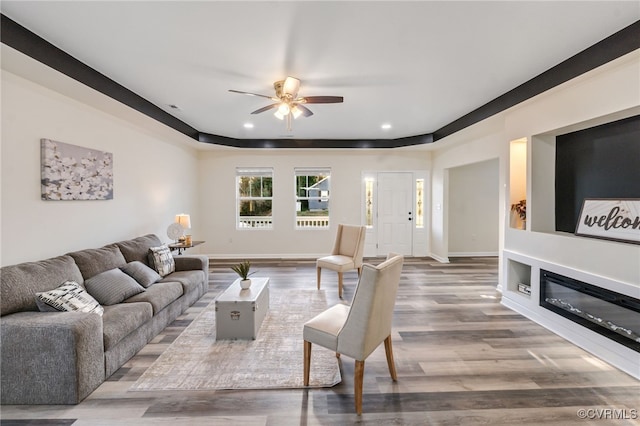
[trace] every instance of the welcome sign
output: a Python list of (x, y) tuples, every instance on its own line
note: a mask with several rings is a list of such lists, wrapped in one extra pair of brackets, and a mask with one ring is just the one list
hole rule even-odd
[(640, 244), (640, 199), (584, 199), (578, 222), (576, 228), (575, 235), (606, 239), (631, 243)]

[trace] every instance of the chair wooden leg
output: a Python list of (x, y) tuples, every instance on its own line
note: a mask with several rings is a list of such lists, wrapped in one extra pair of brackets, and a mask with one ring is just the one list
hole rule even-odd
[(358, 273), (358, 277), (360, 277), (362, 272), (362, 267), (358, 267), (357, 269)]
[(392, 344), (391, 336), (389, 336), (384, 340), (384, 344), (387, 362), (390, 374), (393, 381), (397, 381), (397, 375), (395, 366), (395, 362), (393, 357)]
[(354, 387), (355, 407), (356, 412), (359, 416), (362, 414), (362, 408), (363, 386), (364, 364), (366, 362), (356, 360), (355, 363)]
[(304, 386), (308, 386), (309, 384), (310, 369), (311, 349), (311, 342), (305, 341), (304, 342), (304, 371), (303, 382)]
[(317, 267), (317, 289), (320, 290), (321, 282), (321, 268), (319, 267)]
[(338, 292), (339, 298), (342, 298), (343, 292), (343, 274), (342, 272), (338, 272)]

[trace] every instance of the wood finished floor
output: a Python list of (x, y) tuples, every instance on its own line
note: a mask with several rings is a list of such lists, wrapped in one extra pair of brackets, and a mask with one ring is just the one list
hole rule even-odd
[[(2, 425), (229, 425), (409, 425), (542, 425), (609, 425), (640, 424), (636, 418), (640, 407), (640, 382), (629, 376), (500, 304), (500, 293), (495, 291), (497, 280), (497, 258), (462, 258), (443, 265), (430, 259), (406, 259), (394, 314), (393, 341), (399, 381), (390, 381), (383, 348), (379, 348), (367, 360), (365, 366), (363, 414), (360, 418), (353, 411), (353, 360), (344, 357), (341, 362), (343, 382), (333, 388), (306, 390), (221, 391), (173, 391), (129, 392), (129, 388), (138, 378), (190, 323), (235, 277), (227, 261), (212, 261), (209, 292), (168, 327), (78, 406), (1, 406), (0, 416)], [(288, 288), (315, 288), (315, 267), (312, 261), (253, 261), (259, 275), (271, 277), (271, 287)], [(322, 281), (331, 305), (337, 302), (337, 275), (325, 270)], [(357, 276), (353, 271), (345, 274), (345, 301), (352, 298)], [(601, 418), (582, 419), (577, 415), (580, 408), (597, 417), (597, 409), (610, 410), (615, 419), (601, 410)]]

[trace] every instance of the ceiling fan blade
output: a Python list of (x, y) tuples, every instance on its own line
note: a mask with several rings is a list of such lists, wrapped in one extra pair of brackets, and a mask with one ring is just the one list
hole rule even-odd
[(279, 103), (275, 103), (261, 108), (252, 112), (251, 114), (258, 114), (269, 110), (277, 107), (281, 104)]
[(292, 98), (296, 98), (300, 85), (300, 80), (297, 79), (292, 77), (286, 77), (282, 89), (282, 93), (290, 95)]
[(303, 105), (299, 104), (296, 104), (297, 109), (298, 108), (302, 111), (302, 115), (305, 117), (309, 117), (309, 116), (313, 115), (313, 112), (309, 109)]
[(261, 97), (269, 99), (275, 100), (273, 97), (265, 95), (247, 92), (230, 89), (229, 88), (229, 92), (235, 93), (248, 95), (253, 96)]
[(332, 103), (342, 103), (345, 99), (341, 96), (310, 96), (302, 98), (302, 102), (309, 104)]

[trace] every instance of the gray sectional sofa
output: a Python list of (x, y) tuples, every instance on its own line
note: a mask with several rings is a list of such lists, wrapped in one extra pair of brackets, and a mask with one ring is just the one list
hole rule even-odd
[(163, 244), (156, 235), (146, 235), (141, 237), (108, 245), (101, 248), (83, 250), (44, 260), (3, 267), (0, 271), (0, 378), (1, 404), (77, 404), (93, 391), (170, 323), (203, 295), (208, 288), (208, 258), (204, 256), (175, 256), (175, 271), (151, 284), (133, 296), (114, 304), (98, 306), (103, 313), (41, 311), (40, 301), (36, 302), (36, 293), (49, 292), (67, 281), (77, 282), (83, 289), (90, 284), (105, 294), (108, 299), (119, 300), (110, 287), (109, 276), (139, 261), (149, 267), (149, 249)]

